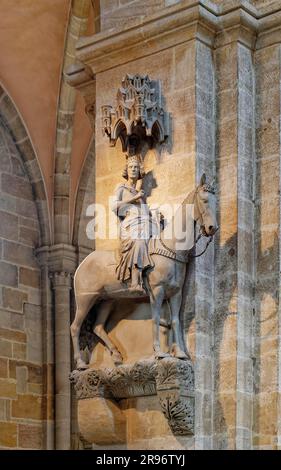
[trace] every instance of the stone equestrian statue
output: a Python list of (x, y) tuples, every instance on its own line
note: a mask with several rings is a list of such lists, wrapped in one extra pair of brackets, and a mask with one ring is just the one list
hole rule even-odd
[[(95, 251), (88, 255), (78, 268), (74, 278), (74, 287), (77, 308), (75, 318), (71, 326), (74, 354), (77, 370), (89, 367), (82, 359), (79, 343), (81, 325), (92, 307), (97, 304), (94, 332), (103, 342), (110, 352), (115, 365), (122, 364), (122, 356), (105, 331), (105, 325), (116, 301), (121, 298), (149, 298), (151, 307), (153, 323), (153, 346), (155, 358), (160, 359), (169, 355), (161, 350), (159, 334), (161, 310), (164, 299), (168, 302), (170, 307), (173, 342), (170, 352), (176, 357), (183, 360), (188, 359), (180, 326), (179, 315), (182, 302), (182, 292), (191, 251), (196, 242), (193, 236), (191, 245), (189, 240), (179, 246), (176, 238), (171, 238), (168, 226), (157, 237), (152, 236), (154, 231), (151, 215), (142, 190), (137, 191), (136, 183), (144, 174), (140, 160), (135, 157), (128, 158), (124, 176), (128, 183), (119, 185), (115, 193), (113, 208), (120, 221), (121, 257), (117, 263), (114, 251)], [(212, 237), (217, 229), (216, 220), (209, 203), (209, 197), (213, 191), (203, 175), (198, 186), (186, 197), (170, 223), (182, 226), (184, 232), (194, 221), (200, 224), (201, 235)], [(192, 205), (193, 213), (186, 209)]]

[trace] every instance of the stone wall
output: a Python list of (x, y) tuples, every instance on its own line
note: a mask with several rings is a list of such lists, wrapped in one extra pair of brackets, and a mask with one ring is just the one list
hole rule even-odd
[[(147, 171), (152, 170), (158, 185), (153, 190), (148, 202), (180, 201), (184, 193), (192, 189), (203, 171), (216, 176), (217, 190), (217, 214), (220, 230), (216, 235), (215, 246), (193, 264), (190, 277), (190, 289), (183, 308), (186, 339), (189, 344), (195, 366), (195, 443), (182, 442), (183, 447), (223, 449), (274, 449), (280, 447), (281, 416), (280, 397), (280, 168), (280, 32), (280, 3), (271, 1), (227, 2), (194, 2), (183, 0), (179, 2), (150, 2), (151, 11), (146, 19), (139, 10), (139, 2), (109, 2), (101, 2), (102, 32), (98, 37), (84, 38), (79, 43), (78, 56), (92, 71), (97, 94), (95, 122), (96, 147), (96, 201), (105, 203), (120, 179), (122, 164), (121, 145), (111, 149), (101, 131), (101, 105), (114, 104), (116, 92), (125, 73), (143, 73), (161, 81), (166, 110), (171, 116), (171, 134), (165, 144), (147, 152), (144, 160)], [(134, 329), (129, 315), (118, 325), (112, 324), (112, 337), (124, 347), (127, 359), (149, 352), (148, 345), (138, 350)], [(89, 74), (83, 76), (80, 69), (76, 79), (88, 105), (91, 98)], [(97, 249), (115, 248), (116, 244), (109, 240), (96, 240)], [(142, 309), (142, 319), (147, 325), (139, 323), (139, 330), (150, 331), (149, 316)], [(130, 446), (139, 446), (136, 432), (136, 442), (130, 434)], [(103, 361), (106, 354), (100, 348), (97, 356)]]
[[(49, 220), (44, 182), (37, 160), (29, 135), (8, 95), (1, 89), (1, 113), (13, 136), (13, 141), (1, 119), (0, 139), (0, 448), (59, 448), (82, 447), (76, 421), (77, 402), (72, 399), (68, 376), (71, 369), (71, 352), (69, 326), (73, 315), (72, 278), (77, 264), (93, 249), (115, 249), (117, 240), (88, 240), (86, 229), (93, 215), (87, 208), (94, 202), (107, 203), (121, 177), (124, 160), (119, 142), (111, 149), (101, 130), (101, 104), (115, 104), (117, 90), (125, 73), (142, 73), (161, 81), (164, 109), (170, 113), (171, 133), (165, 144), (145, 151), (145, 170), (152, 173), (156, 181), (148, 201), (150, 205), (181, 201), (195, 185), (204, 170), (209, 177), (216, 176), (217, 190), (217, 214), (220, 227), (214, 244), (202, 258), (192, 263), (182, 311), (186, 341), (189, 345), (195, 369), (195, 432), (193, 437), (176, 439), (168, 428), (157, 401), (149, 398), (124, 399), (115, 415), (126, 419), (126, 437), (118, 447), (222, 449), (280, 449), (281, 435), (280, 244), (280, 2), (271, 0), (231, 1), (155, 0), (100, 0), (101, 34), (79, 40), (77, 57), (88, 66), (87, 73), (78, 76), (76, 84), (92, 108), (91, 118), (95, 133), (84, 167), (69, 164), (79, 151), (79, 138), (85, 142), (78, 130), (73, 138), (68, 121), (73, 119), (75, 94), (66, 83), (62, 82), (57, 137), (55, 222)], [(127, 363), (152, 354), (152, 324), (149, 306), (122, 302), (108, 325), (110, 337), (120, 348)], [(86, 29), (89, 2), (77, 1), (72, 14), (81, 18), (78, 22), (72, 17), (64, 67), (74, 60), (75, 41)], [(109, 352), (99, 343), (92, 357), (92, 365), (113, 366)], [(167, 330), (161, 327), (162, 342), (167, 345)], [(79, 183), (74, 208), (74, 193), (78, 179)], [(161, 431), (156, 427), (161, 415)], [(83, 108), (80, 99), (78, 119)], [(54, 426), (54, 392), (56, 417)], [(50, 287), (50, 276), (52, 280), (53, 296)]]
[(0, 266), (0, 430), (0, 448), (23, 448), (42, 449), (44, 445), (43, 430), (43, 422), (46, 418), (46, 409), (43, 394), (44, 375), (46, 371), (43, 367), (41, 294), (40, 287), (40, 270), (34, 252), (40, 241), (37, 213), (31, 186), (22, 163), (19, 153), (5, 126), (1, 122), (0, 129)]
[(256, 226), (255, 234), (256, 246), (256, 269), (254, 339), (255, 374), (254, 379), (255, 400), (254, 405), (254, 443), (255, 447), (272, 448), (280, 444), (280, 399), (277, 394), (280, 386), (280, 339), (280, 82), (281, 76), (280, 45), (274, 45), (256, 52), (255, 58), (256, 78)]
[[(96, 172), (95, 176), (96, 188), (95, 194), (96, 202), (108, 208), (109, 197), (113, 195), (115, 188), (122, 180), (122, 171), (125, 161), (119, 141), (115, 148), (109, 147), (107, 139), (103, 136), (100, 124), (101, 120), (101, 105), (109, 103), (115, 104), (117, 90), (121, 85), (122, 78), (128, 73), (133, 74), (137, 71), (141, 74), (147, 74), (155, 80), (161, 79), (162, 95), (165, 101), (165, 107), (170, 113), (172, 131), (165, 145), (158, 148), (144, 150), (144, 161), (145, 171), (150, 174), (153, 183), (148, 190), (149, 181), (145, 180), (143, 184), (149, 194), (148, 201), (149, 205), (163, 206), (162, 211), (169, 221), (170, 214), (165, 212), (164, 204), (180, 204), (195, 185), (195, 109), (196, 105), (195, 94), (195, 66), (196, 48), (194, 43), (190, 42), (167, 50), (154, 55), (150, 58), (135, 59), (129, 64), (117, 67), (109, 73), (105, 71), (97, 75), (96, 126)], [(152, 326), (150, 308), (146, 303), (137, 307), (133, 305), (130, 311), (126, 307), (126, 315), (120, 315), (125, 312), (123, 305), (118, 307), (116, 315), (123, 319), (116, 330), (116, 319), (109, 323), (110, 334), (120, 345), (125, 361), (137, 360), (144, 355), (148, 356), (153, 354), (152, 345)], [(96, 249), (115, 249), (118, 245), (118, 239), (110, 240), (107, 232), (105, 239), (96, 238)], [(166, 330), (162, 329), (162, 341), (167, 342)], [(131, 319), (138, 319), (139, 328), (136, 329)], [(109, 209), (107, 217), (116, 217)], [(97, 351), (96, 356), (103, 357)], [(142, 334), (147, 328), (147, 335)], [(109, 353), (105, 353), (106, 359)]]
[(109, 29), (119, 29), (123, 30), (123, 29), (138, 25), (145, 17), (149, 17), (154, 13), (168, 6), (178, 3), (181, 0), (104, 0), (100, 0), (101, 18), (101, 31)]

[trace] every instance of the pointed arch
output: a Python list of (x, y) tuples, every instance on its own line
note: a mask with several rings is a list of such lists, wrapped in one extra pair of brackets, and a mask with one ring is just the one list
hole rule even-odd
[(72, 244), (79, 248), (79, 261), (82, 261), (83, 257), (94, 249), (94, 240), (89, 240), (86, 235), (86, 227), (89, 221), (89, 219), (86, 214), (87, 207), (95, 202), (95, 142), (93, 138), (86, 156), (83, 166), (77, 190), (75, 201), (75, 207), (73, 229), (72, 240)]
[(11, 98), (0, 84), (0, 122), (7, 130), (11, 136), (22, 158), (23, 164), (31, 184), (37, 211), (40, 229), (41, 245), (49, 245), (51, 241), (51, 236), (50, 217), (47, 200), (45, 184), (37, 157), (31, 140), (29, 136), (23, 120)]

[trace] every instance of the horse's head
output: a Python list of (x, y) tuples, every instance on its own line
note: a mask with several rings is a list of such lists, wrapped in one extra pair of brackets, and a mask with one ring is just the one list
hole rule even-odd
[(215, 211), (215, 203), (210, 200), (214, 197), (214, 189), (212, 185), (206, 183), (206, 177), (205, 172), (201, 178), (200, 182), (195, 191), (194, 204), (194, 220), (200, 224), (202, 234), (206, 236), (210, 236), (214, 235), (218, 228), (216, 220)]

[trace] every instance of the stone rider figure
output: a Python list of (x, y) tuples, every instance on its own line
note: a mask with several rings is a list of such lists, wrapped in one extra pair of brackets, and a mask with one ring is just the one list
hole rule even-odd
[(143, 273), (154, 265), (148, 251), (148, 241), (151, 235), (152, 225), (151, 214), (145, 200), (145, 194), (143, 190), (137, 190), (136, 185), (138, 180), (144, 178), (144, 170), (140, 158), (135, 155), (127, 157), (127, 163), (122, 175), (127, 181), (116, 188), (114, 200), (112, 208), (118, 217), (120, 222), (121, 257), (116, 269), (117, 277), (120, 281), (124, 282), (131, 280), (129, 291), (138, 293), (140, 295), (145, 293), (143, 286)]

